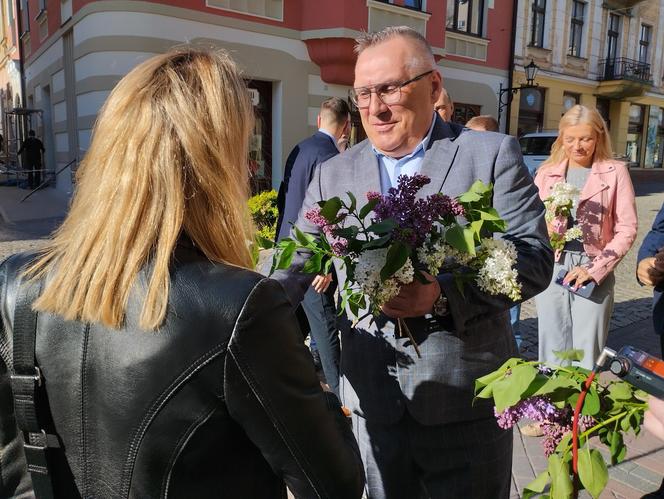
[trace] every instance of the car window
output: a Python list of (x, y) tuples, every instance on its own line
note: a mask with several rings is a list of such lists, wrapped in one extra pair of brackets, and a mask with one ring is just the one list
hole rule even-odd
[(521, 149), (523, 155), (538, 155), (549, 156), (553, 142), (556, 140), (556, 137), (523, 137), (519, 140)]

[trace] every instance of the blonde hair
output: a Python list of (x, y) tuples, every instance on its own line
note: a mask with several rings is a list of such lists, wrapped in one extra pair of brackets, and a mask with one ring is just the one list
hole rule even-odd
[(90, 147), (81, 164), (77, 177), (78, 183), (69, 214), (40, 257), (25, 273), (31, 278), (47, 277), (43, 292), (34, 305), (36, 309), (61, 315), (66, 319), (97, 323), (116, 328), (122, 326), (131, 289), (142, 267), (148, 268), (148, 280), (140, 320), (141, 328), (157, 329), (163, 321), (167, 311), (170, 277), (169, 267), (177, 240), (184, 231), (209, 260), (250, 268), (251, 258), (247, 243), (254, 235), (246, 204), (248, 196), (248, 139), (253, 126), (253, 112), (246, 87), (234, 62), (225, 52), (183, 48), (151, 58), (135, 68), (118, 83), (101, 110)]
[(559, 131), (558, 136), (552, 145), (550, 157), (541, 164), (540, 169), (560, 164), (566, 157), (563, 147), (563, 140), (564, 130), (569, 127), (581, 124), (590, 125), (593, 129), (597, 136), (596, 145), (593, 157), (593, 162), (597, 162), (612, 159), (613, 157), (611, 142), (606, 123), (600, 114), (596, 109), (580, 105), (575, 105), (566, 112), (560, 120), (558, 129)]

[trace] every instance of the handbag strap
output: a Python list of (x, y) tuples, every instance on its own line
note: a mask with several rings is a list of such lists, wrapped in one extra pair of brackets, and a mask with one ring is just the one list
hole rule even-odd
[(41, 291), (41, 283), (29, 280), (21, 283), (18, 288), (14, 314), (13, 337), (13, 373), (10, 375), (17, 426), (23, 433), (24, 448), (28, 470), (31, 475), (34, 492), (39, 499), (51, 499), (55, 497), (47, 460), (47, 448), (59, 446), (58, 436), (47, 434), (40, 424), (39, 419), (40, 405), (44, 403), (44, 397), (38, 398), (43, 386), (43, 380), (40, 369), (36, 364), (35, 351), (38, 314), (31, 308)]

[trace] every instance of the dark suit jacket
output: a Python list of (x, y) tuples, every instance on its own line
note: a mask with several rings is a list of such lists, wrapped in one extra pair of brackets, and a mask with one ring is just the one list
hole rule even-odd
[(332, 138), (319, 131), (313, 135), (299, 143), (288, 156), (284, 172), (284, 178), (280, 186), (277, 202), (279, 213), (276, 232), (278, 241), (289, 236), (291, 225), (296, 222), (305, 197), (306, 191), (312, 178), (315, 167), (339, 153), (337, 147)]
[[(440, 274), (438, 280), (449, 301), (451, 320), (443, 321), (427, 316), (408, 319), (407, 323), (420, 347), (422, 358), (418, 358), (410, 342), (396, 334), (394, 321), (381, 314), (373, 322), (366, 317), (355, 324), (345, 318), (339, 321), (342, 345), (341, 368), (343, 376), (340, 390), (346, 407), (369, 420), (389, 425), (399, 420), (406, 409), (420, 423), (429, 425), (491, 417), (493, 412), (492, 404), (484, 401), (473, 402), (474, 380), (499, 367), (508, 358), (517, 354), (508, 313), (513, 303), (505, 297), (488, 295), (473, 283), (465, 286), (463, 294), (458, 291), (451, 274)], [(455, 139), (450, 125), (437, 118), (420, 170), (432, 180), (417, 194), (422, 198), (440, 191), (454, 197), (466, 191), (478, 179), (494, 185), (493, 205), (507, 223), (508, 229), (504, 237), (514, 242), (518, 255), (517, 265), (524, 301), (549, 286), (554, 261), (544, 221), (544, 208), (532, 179), (524, 165), (518, 143), (513, 137), (491, 132), (465, 131)], [(313, 207), (318, 201), (336, 196), (347, 199), (346, 191), (352, 192), (358, 200), (365, 199), (367, 191), (381, 191), (380, 175), (377, 160), (367, 140), (315, 169), (301, 212)], [(300, 302), (313, 277), (299, 272), (308, 255), (297, 253), (289, 270), (275, 272), (274, 277), (282, 282), (294, 307)], [(296, 226), (306, 232), (318, 235), (319, 230), (301, 215)], [(346, 278), (346, 269), (335, 261), (339, 288), (343, 288)]]
[[(646, 258), (655, 256), (659, 249), (664, 247), (664, 203), (656, 216), (651, 229), (644, 239), (638, 253), (637, 263)], [(655, 332), (660, 335), (664, 333), (664, 299), (662, 299), (664, 292), (664, 282), (656, 286), (654, 291), (653, 310), (652, 314), (654, 327)]]

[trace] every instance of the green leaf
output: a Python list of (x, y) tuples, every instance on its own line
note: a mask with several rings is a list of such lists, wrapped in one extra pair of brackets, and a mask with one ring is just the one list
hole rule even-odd
[(392, 219), (387, 219), (380, 222), (370, 225), (367, 229), (368, 232), (372, 232), (376, 234), (385, 234), (391, 231), (397, 226), (396, 222)]
[(573, 350), (557, 351), (553, 351), (554, 355), (560, 360), (579, 361), (583, 360), (584, 356), (584, 349), (571, 349)]
[(299, 229), (296, 225), (293, 225), (293, 229), (295, 234), (296, 239), (301, 245), (306, 247), (315, 241), (315, 238), (309, 234), (306, 234)]
[(407, 260), (409, 255), (409, 248), (402, 241), (395, 241), (389, 248), (386, 257), (386, 262), (380, 272), (380, 276), (382, 280), (386, 280), (403, 267)]
[(611, 463), (614, 465), (620, 463), (624, 458), (626, 454), (626, 447), (624, 444), (622, 433), (619, 431), (611, 431), (608, 437), (610, 444)]
[(559, 376), (552, 377), (538, 390), (533, 395), (547, 395), (552, 393), (559, 389), (563, 388), (567, 389), (572, 388), (576, 389), (578, 387), (578, 383), (569, 377), (558, 375)]
[(305, 263), (303, 266), (302, 272), (309, 274), (317, 274), (321, 272), (322, 268), (322, 264), (323, 254), (321, 253), (314, 253)]
[(623, 381), (614, 383), (609, 386), (609, 398), (617, 401), (620, 400), (628, 400), (632, 398), (632, 390), (629, 384)]
[(476, 254), (475, 249), (475, 240), (473, 230), (468, 228), (465, 228), (459, 225), (454, 225), (446, 231), (445, 238), (446, 242), (459, 251), (470, 254), (474, 256)]
[(588, 415), (592, 416), (596, 414), (600, 411), (600, 398), (597, 390), (592, 386), (586, 395), (582, 409), (581, 413), (584, 415)]
[(275, 242), (257, 233), (256, 238), (257, 246), (261, 249), (270, 249), (274, 247), (275, 246)]
[(356, 226), (351, 225), (347, 227), (341, 228), (337, 228), (332, 230), (332, 235), (343, 238), (349, 240), (354, 239), (357, 235), (360, 229)]
[(548, 471), (542, 471), (534, 480), (524, 487), (523, 494), (523, 499), (529, 499), (535, 495), (543, 492), (546, 486), (549, 482), (550, 477)]
[(362, 220), (373, 210), (380, 200), (378, 199), (372, 199), (366, 204), (362, 207), (359, 213), (359, 219)]
[(521, 400), (521, 396), (528, 388), (530, 384), (535, 378), (538, 372), (532, 365), (522, 364), (513, 368), (510, 375), (500, 380), (493, 383), (493, 393), (496, 410), (501, 411), (514, 405)]
[(275, 253), (273, 261), (276, 261), (276, 264), (273, 264), (273, 268), (276, 270), (289, 268), (292, 262), (293, 255), (296, 249), (297, 245), (294, 241), (290, 240), (290, 241), (283, 245), (279, 245)]
[(551, 495), (552, 499), (569, 499), (572, 497), (573, 489), (572, 481), (570, 475), (568, 463), (563, 461), (556, 453), (549, 455), (548, 464), (548, 471), (551, 478)]
[(608, 482), (608, 469), (600, 452), (596, 449), (590, 449), (589, 444), (579, 451), (578, 460), (578, 468), (580, 481), (594, 499), (598, 498)]
[(475, 384), (475, 392), (482, 388), (503, 377), (507, 369), (508, 368), (501, 368), (486, 375), (476, 379)]
[(351, 213), (355, 211), (357, 205), (357, 201), (356, 198), (352, 192), (348, 191), (346, 193), (351, 202), (350, 206), (349, 206), (347, 211)]
[(342, 203), (339, 197), (334, 197), (329, 199), (324, 202), (321, 208), (320, 214), (329, 222), (333, 222), (337, 217), (338, 211), (342, 208)]
[(471, 191), (462, 194), (458, 197), (458, 201), (461, 203), (469, 203), (476, 202), (481, 200), (481, 195)]
[(362, 250), (374, 248), (380, 248), (385, 246), (391, 239), (391, 235), (388, 234), (367, 242), (362, 243)]

